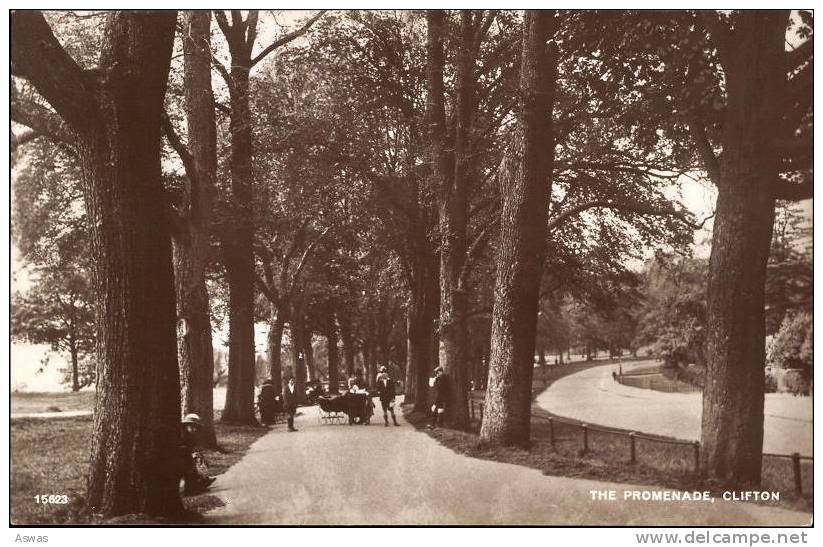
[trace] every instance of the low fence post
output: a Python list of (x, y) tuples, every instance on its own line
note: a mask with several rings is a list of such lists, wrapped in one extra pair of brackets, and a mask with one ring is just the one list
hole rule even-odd
[(483, 421), (484, 415), (484, 403), (479, 403), (480, 417), (481, 422)]
[(636, 445), (635, 432), (629, 432), (630, 448), (630, 463), (635, 465), (636, 461)]
[(796, 452), (791, 455), (793, 465), (793, 469), (795, 486), (795, 490), (798, 495), (802, 495), (802, 482), (800, 462), (800, 456), (798, 452)]
[(552, 417), (548, 417), (549, 426), (550, 440), (552, 448), (556, 447), (555, 446), (555, 441), (554, 422)]
[(583, 453), (588, 452), (588, 428), (587, 424), (584, 423), (580, 425), (582, 425), (583, 437)]
[(696, 474), (699, 474), (700, 470), (700, 445), (699, 441), (693, 441), (694, 455), (694, 469)]
[(469, 399), (470, 413), (470, 417), (472, 421), (475, 419), (475, 414), (474, 407), (475, 403), (473, 399)]

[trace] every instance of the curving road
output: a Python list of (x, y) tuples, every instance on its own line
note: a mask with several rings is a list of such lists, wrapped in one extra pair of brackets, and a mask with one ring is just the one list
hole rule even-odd
[[(333, 425), (318, 425), (316, 407), (311, 407), (296, 419), (297, 433), (288, 433), (282, 424), (256, 441), (243, 459), (218, 478), (213, 491), (226, 505), (207, 514), (207, 524), (578, 524), (601, 525), (761, 525), (786, 526), (810, 524), (811, 515), (771, 507), (735, 502), (622, 501), (624, 490), (660, 491), (665, 489), (543, 475), (539, 470), (458, 455), (401, 419), (401, 427)], [(589, 490), (613, 490), (618, 501), (593, 501)]]
[[(554, 414), (595, 424), (689, 440), (699, 440), (702, 409), (701, 393), (667, 393), (622, 385), (613, 380), (612, 372), (617, 370), (616, 364), (593, 367), (557, 380), (536, 398), (537, 405)], [(764, 452), (782, 454), (798, 453), (812, 456), (812, 397), (796, 397), (789, 394), (767, 394), (765, 402), (764, 441)], [(623, 363), (623, 372), (638, 367), (649, 366), (653, 361)]]

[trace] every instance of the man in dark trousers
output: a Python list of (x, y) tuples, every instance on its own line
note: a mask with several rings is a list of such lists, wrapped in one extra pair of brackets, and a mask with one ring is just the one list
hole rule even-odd
[(377, 389), (384, 416), (384, 423), (387, 428), (389, 426), (388, 419), (388, 413), (391, 413), (392, 419), (395, 426), (399, 426), (394, 411), (395, 387), (395, 381), (389, 376), (386, 366), (381, 366), (378, 374), (376, 378)]
[(448, 386), (446, 378), (444, 376), (442, 367), (438, 366), (434, 371), (434, 377), (430, 378), (429, 382), (431, 390), (433, 403), (431, 408), (432, 414), (432, 422), (428, 429), (435, 429), (438, 425), (438, 421), (442, 426), (442, 416), (445, 411), (445, 407), (448, 394)]
[(290, 378), (287, 385), (283, 389), (283, 394), (282, 392), (284, 410), (287, 414), (288, 429), (291, 433), (298, 430), (294, 428), (294, 417), (296, 412), (298, 400), (298, 393), (294, 378)]

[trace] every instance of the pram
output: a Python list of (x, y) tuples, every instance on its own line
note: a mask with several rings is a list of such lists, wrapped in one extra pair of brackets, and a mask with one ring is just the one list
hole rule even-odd
[(319, 411), (319, 419), (320, 423), (331, 424), (343, 424), (347, 416), (349, 425), (356, 423), (365, 424), (369, 424), (373, 411), (374, 405), (369, 394), (365, 393), (346, 393), (346, 394), (334, 396), (322, 396), (318, 397)]

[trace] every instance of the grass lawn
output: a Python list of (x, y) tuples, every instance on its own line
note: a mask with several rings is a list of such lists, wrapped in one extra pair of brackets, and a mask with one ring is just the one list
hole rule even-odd
[(15, 414), (66, 411), (92, 410), (95, 402), (95, 390), (76, 392), (10, 392), (10, 399), (11, 413)]
[[(89, 445), (92, 423), (90, 416), (73, 418), (31, 419), (16, 419), (11, 421), (10, 429), (11, 439), (11, 523), (16, 524), (51, 524), (91, 522), (80, 515), (85, 489)], [(218, 423), (216, 429), (220, 450), (206, 450), (205, 456), (209, 464), (209, 472), (214, 476), (224, 472), (241, 458), (251, 443), (267, 431), (263, 428), (227, 425)], [(220, 505), (220, 499), (208, 493), (183, 499), (187, 509), (202, 512)], [(68, 495), (69, 505), (35, 504), (35, 495)], [(152, 521), (138, 517), (117, 520), (122, 523), (146, 523)]]
[[(493, 446), (481, 442), (478, 435), (480, 426), (479, 406), (475, 408), (475, 418), (467, 431), (445, 428), (433, 430), (424, 429), (431, 421), (426, 413), (411, 412), (409, 404), (404, 406), (405, 417), (414, 425), (456, 452), (468, 456), (522, 465), (538, 469), (548, 475), (574, 477), (625, 483), (652, 485), (684, 490), (701, 489), (714, 490), (694, 473), (694, 447), (687, 445), (675, 445), (640, 439), (636, 440), (636, 463), (630, 464), (629, 439), (617, 429), (608, 428), (604, 431), (588, 430), (588, 451), (583, 451), (582, 430), (573, 424), (554, 421), (554, 445), (552, 445), (548, 417), (552, 415), (535, 404), (532, 409), (532, 443), (529, 450), (517, 448)], [(803, 495), (795, 495), (791, 459), (765, 457), (763, 465), (763, 489), (781, 492), (780, 501), (772, 504), (795, 510), (811, 512), (813, 496), (813, 472), (811, 462), (802, 462)], [(536, 369), (532, 392), (534, 397), (557, 379), (604, 362), (570, 364), (559, 368), (551, 367), (544, 378)], [(473, 392), (473, 399), (481, 403), (484, 396), (483, 392)]]

